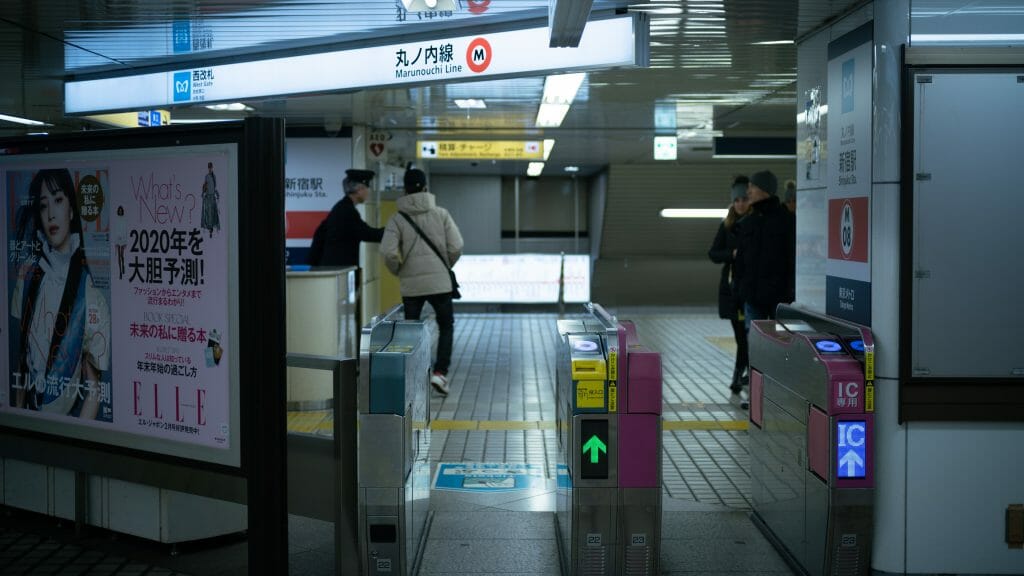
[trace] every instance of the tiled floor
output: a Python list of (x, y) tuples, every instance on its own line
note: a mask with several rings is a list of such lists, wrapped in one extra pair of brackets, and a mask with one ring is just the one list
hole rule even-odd
[[(449, 397), (432, 396), (432, 459), (441, 462), (531, 463), (546, 471), (546, 480), (530, 491), (492, 494), (434, 491), (431, 506), (436, 512), (420, 571), (425, 576), (483, 574), (558, 575), (552, 515), (557, 452), (554, 425), (554, 376), (557, 335), (554, 314), (494, 315), (458, 315)], [(664, 380), (663, 464), (664, 498), (662, 574), (789, 574), (787, 567), (746, 516), (750, 506), (746, 416), (726, 386), (734, 364), (730, 327), (710, 310), (641, 310), (611, 311), (636, 323), (642, 343), (662, 353)], [(245, 542), (236, 540), (194, 552), (186, 547), (174, 558), (150, 551), (148, 564), (136, 565), (116, 554), (118, 548), (96, 553), (95, 566), (115, 566), (103, 574), (169, 574), (169, 568), (188, 574), (244, 574)], [(292, 574), (331, 574), (333, 564), (332, 525), (293, 517), (289, 525)], [(23, 552), (54, 544), (60, 549), (75, 550), (46, 537), (25, 548), (26, 531), (0, 531), (0, 574), (37, 572), (10, 571), (28, 561)], [(288, 426), (295, 431), (330, 435), (331, 412), (290, 413)], [(243, 569), (227, 569), (231, 557), (242, 563)]]
[[(432, 454), (442, 462), (510, 462), (543, 463), (554, 479), (555, 437), (553, 428), (510, 432), (487, 430), (443, 430), (448, 419), (476, 427), (485, 422), (525, 421), (543, 428), (554, 420), (554, 374), (556, 342), (555, 315), (479, 315), (459, 317), (451, 375), (451, 392), (447, 399), (434, 395), (431, 406), (435, 421)], [(746, 414), (731, 398), (727, 382), (732, 373), (731, 328), (710, 310), (676, 312), (622, 311), (619, 318), (633, 320), (644, 345), (663, 354), (664, 392), (663, 478), (667, 497), (749, 509), (749, 476), (746, 466)], [(720, 429), (707, 429), (709, 424), (718, 424)]]

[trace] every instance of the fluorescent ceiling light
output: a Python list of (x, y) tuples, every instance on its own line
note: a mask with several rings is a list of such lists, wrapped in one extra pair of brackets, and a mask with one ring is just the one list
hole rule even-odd
[(218, 111), (251, 111), (254, 109), (243, 104), (235, 102), (235, 103), (214, 104), (205, 106), (208, 109)]
[(774, 41), (767, 41), (755, 42), (750, 45), (760, 45), (764, 46), (771, 45), (788, 45), (796, 43), (794, 40), (778, 40)]
[(53, 124), (48, 124), (44, 122), (8, 115), (4, 114), (0, 114), (0, 120), (9, 122), (35, 126), (50, 126)]
[(979, 42), (983, 43), (988, 42), (1024, 42), (1024, 34), (910, 34), (911, 44), (918, 43), (966, 43)]
[(543, 93), (542, 100), (535, 123), (539, 127), (556, 127), (560, 126), (586, 75), (585, 73), (573, 73), (571, 74), (554, 75), (546, 77)]
[(535, 123), (536, 127), (556, 127), (560, 126), (566, 114), (569, 112), (570, 104), (550, 104), (544, 103), (540, 105)]
[(659, 7), (646, 7), (648, 6), (641, 7), (633, 6), (630, 11), (645, 12), (657, 15), (678, 15), (683, 13), (683, 9), (680, 7), (663, 6)]
[(544, 139), (543, 142), (543, 157), (545, 161), (547, 161), (555, 144), (555, 139)]
[(468, 99), (455, 99), (454, 102), (457, 107), (461, 109), (486, 109), (486, 102), (482, 99), (478, 99), (470, 98)]
[(660, 211), (660, 216), (664, 218), (692, 218), (715, 219), (724, 219), (728, 213), (728, 209), (681, 209), (667, 208)]
[(695, 140), (708, 140), (724, 136), (723, 131), (719, 130), (712, 130), (699, 128), (697, 129), (689, 129), (677, 131), (676, 138), (692, 141)]
[(586, 76), (586, 73), (572, 73), (570, 74), (551, 75), (546, 77), (543, 93), (543, 101), (551, 103), (560, 103), (571, 104), (578, 90)]
[(529, 162), (527, 170), (527, 176), (534, 177), (539, 176), (542, 172), (544, 168), (545, 164), (544, 162)]
[(580, 168), (577, 166), (567, 166), (563, 169), (567, 172), (574, 173), (580, 172)]

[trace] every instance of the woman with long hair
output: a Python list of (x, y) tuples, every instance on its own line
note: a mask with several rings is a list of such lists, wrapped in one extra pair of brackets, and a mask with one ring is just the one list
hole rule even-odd
[(29, 216), (19, 218), (19, 227), (32, 227), (17, 231), (17, 237), (27, 241), (31, 252), (21, 265), (11, 299), (11, 317), (15, 328), (11, 333), (12, 405), (22, 408), (90, 419), (96, 418), (101, 398), (100, 374), (109, 368), (109, 309), (103, 296), (96, 287), (86, 261), (76, 189), (69, 170), (63, 169), (40, 169), (29, 184)]
[(748, 177), (740, 175), (734, 179), (731, 189), (731, 202), (727, 215), (720, 225), (712, 246), (708, 253), (711, 260), (722, 265), (719, 289), (719, 317), (730, 320), (737, 347), (736, 361), (730, 387), (732, 394), (739, 395), (747, 379), (748, 351), (746, 330), (744, 326), (743, 303), (736, 291), (737, 280), (734, 265), (738, 240), (737, 230), (740, 220), (749, 212), (749, 205), (746, 194)]

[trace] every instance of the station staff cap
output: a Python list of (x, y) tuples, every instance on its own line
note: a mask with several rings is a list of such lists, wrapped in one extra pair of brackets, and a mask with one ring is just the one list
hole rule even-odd
[(371, 181), (375, 174), (375, 172), (370, 170), (356, 169), (348, 169), (346, 172), (346, 180), (355, 183), (360, 183), (369, 186)]

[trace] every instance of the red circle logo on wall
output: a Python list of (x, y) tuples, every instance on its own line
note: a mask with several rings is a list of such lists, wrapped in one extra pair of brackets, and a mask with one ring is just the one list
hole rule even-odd
[(468, 0), (468, 5), (470, 13), (478, 14), (486, 12), (491, 1), (492, 0)]
[(491, 61), (492, 55), (492, 51), (491, 46), (485, 38), (479, 37), (470, 42), (467, 50), (466, 57), (467, 65), (473, 72), (480, 73), (487, 69)]

